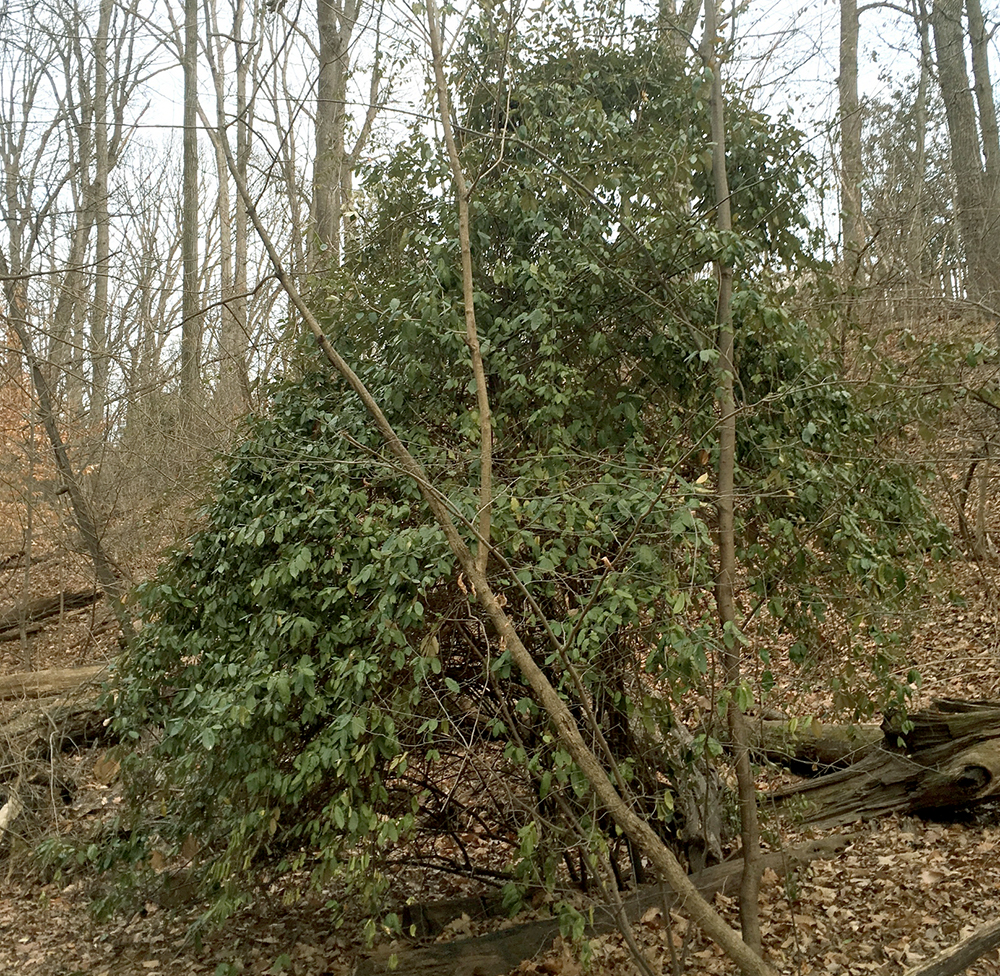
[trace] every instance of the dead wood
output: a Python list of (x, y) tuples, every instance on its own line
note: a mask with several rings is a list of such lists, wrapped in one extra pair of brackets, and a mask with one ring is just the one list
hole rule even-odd
[(6, 631), (13, 631), (15, 635), (19, 634), (22, 624), (36, 623), (58, 615), (63, 612), (79, 609), (95, 603), (103, 595), (98, 591), (89, 590), (85, 591), (66, 591), (54, 596), (37, 599), (21, 606), (12, 608), (0, 614), (0, 637)]
[[(0, 643), (15, 641), (21, 639), (21, 628), (0, 631)], [(24, 625), (23, 631), (25, 636), (30, 636), (43, 630), (46, 625), (42, 621)]]
[(0, 724), (0, 780), (9, 778), (23, 769), (25, 763), (48, 762), (58, 753), (72, 749), (82, 749), (95, 742), (106, 740), (110, 734), (106, 725), (106, 714), (96, 695), (69, 702), (64, 698), (49, 699), (31, 703), (36, 707), (18, 710)]
[(0, 700), (27, 698), (37, 698), (69, 691), (89, 682), (97, 680), (107, 669), (104, 664), (84, 667), (27, 672), (20, 672), (10, 675), (0, 676)]
[(109, 734), (97, 684), (106, 667), (96, 665), (91, 667), (14, 674), (0, 678), (0, 700), (6, 700), (0, 713), (0, 781), (26, 775), (26, 770), (39, 764), (49, 764), (55, 755), (68, 749), (81, 749), (94, 742), (106, 740)]
[(778, 802), (797, 797), (806, 802), (805, 819), (820, 826), (837, 826), (860, 819), (879, 817), (897, 812), (918, 812), (925, 809), (965, 806), (1000, 793), (1000, 703), (941, 700), (928, 709), (909, 715), (910, 728), (897, 718), (884, 722), (884, 742), (860, 762), (841, 770), (776, 794)]
[(883, 730), (877, 725), (857, 725), (829, 724), (816, 720), (793, 723), (787, 721), (761, 720), (753, 724), (751, 735), (752, 748), (756, 754), (805, 775), (814, 775), (849, 766), (861, 760), (879, 747), (883, 741)]
[[(479, 936), (414, 948), (403, 947), (391, 954), (384, 953), (361, 960), (355, 968), (355, 976), (387, 976), (392, 972), (415, 976), (439, 976), (444, 973), (460, 976), (502, 976), (549, 947), (559, 932), (558, 919), (550, 918)], [(832, 857), (844, 850), (851, 841), (850, 834), (824, 838), (790, 851), (767, 854), (762, 858), (761, 870), (769, 868), (780, 876), (818, 858)], [(438, 931), (449, 921), (464, 914), (473, 916), (468, 907), (480, 918), (496, 914), (498, 900), (487, 895), (482, 899), (463, 899), (424, 906), (409, 916), (414, 923), (430, 921), (433, 930)], [(738, 888), (743, 868), (742, 859), (736, 859), (691, 876), (691, 880), (702, 895), (709, 899), (717, 893), (733, 892)], [(677, 900), (666, 885), (645, 885), (623, 900), (626, 917), (634, 924), (649, 908), (660, 907), (667, 911)], [(587, 928), (587, 938), (615, 930), (618, 926), (615, 907), (598, 905), (593, 910), (593, 924)]]
[(903, 976), (953, 976), (964, 971), (970, 965), (988, 952), (1000, 945), (1000, 919), (980, 927), (972, 935), (921, 964), (908, 970)]

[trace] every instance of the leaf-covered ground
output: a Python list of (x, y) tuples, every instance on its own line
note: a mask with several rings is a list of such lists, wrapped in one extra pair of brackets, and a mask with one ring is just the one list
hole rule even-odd
[[(973, 929), (1000, 916), (1000, 802), (952, 823), (907, 818), (860, 825), (848, 850), (830, 860), (817, 860), (792, 879), (766, 874), (761, 899), (764, 938), (771, 957), (782, 972), (895, 974), (968, 935)], [(307, 976), (348, 973), (360, 954), (397, 949), (388, 936), (371, 951), (365, 946), (359, 929), (348, 924), (338, 928), (319, 899), (286, 904), (285, 891), (275, 890), (251, 912), (236, 916), (220, 931), (193, 938), (189, 927), (198, 914), (197, 905), (176, 913), (163, 907), (157, 895), (131, 916), (100, 923), (89, 915), (91, 889), (85, 879), (48, 883), (15, 860), (0, 862), (0, 971), (41, 976), (152, 974), (292, 973)], [(1000, 641), (996, 624), (1000, 567), (957, 561), (943, 568), (952, 597), (929, 602), (925, 619), (916, 627), (906, 664), (917, 666), (925, 678), (918, 697), (1000, 698)], [(653, 910), (636, 927), (635, 934), (655, 973), (670, 973), (675, 963), (690, 976), (733, 971), (725, 959), (678, 915)], [(116, 803), (114, 775), (97, 749), (62, 760), (73, 765), (72, 778), (85, 785), (70, 808), (60, 809), (53, 825), (65, 832), (83, 829)], [(798, 714), (821, 714), (829, 707), (824, 688), (833, 660), (810, 671), (781, 670), (775, 701), (795, 702)], [(100, 619), (66, 621), (62, 661), (58, 638), (38, 647), (39, 665), (80, 663), (81, 640), (91, 660), (101, 657), (101, 645), (84, 636)], [(461, 883), (451, 877), (411, 869), (394, 889), (393, 896), (429, 901), (462, 893)], [(602, 976), (634, 971), (620, 935), (593, 940), (589, 971)], [(524, 963), (522, 971), (572, 975), (581, 971), (576, 950), (557, 944), (545, 958)], [(791, 847), (817, 834), (768, 816), (764, 827), (772, 843)], [(968, 971), (979, 976), (1000, 973), (1000, 956), (994, 951)], [(478, 933), (481, 929), (460, 920), (450, 927), (446, 938)], [(17, 648), (4, 648), (3, 671), (18, 670)], [(735, 922), (735, 904), (719, 896), (718, 907)], [(764, 773), (762, 783), (784, 778)]]

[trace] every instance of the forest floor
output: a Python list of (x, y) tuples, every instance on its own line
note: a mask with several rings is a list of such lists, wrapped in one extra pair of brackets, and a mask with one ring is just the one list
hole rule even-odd
[[(816, 861), (790, 880), (766, 873), (761, 895), (763, 934), (773, 962), (785, 973), (895, 974), (951, 945), (1000, 915), (1000, 804), (986, 804), (975, 813), (941, 822), (896, 817), (847, 829), (857, 831), (849, 848), (834, 858)], [(100, 922), (91, 915), (93, 879), (47, 880), (20, 858), (0, 861), (0, 971), (41, 976), (97, 976), (264, 973), (320, 976), (349, 973), (358, 958), (373, 951), (388, 953), (398, 948), (386, 937), (371, 951), (351, 925), (335, 927), (322, 899), (305, 898), (289, 905), (279, 892), (230, 919), (222, 929), (191, 939), (191, 927), (201, 910), (197, 905), (171, 911), (152, 899), (130, 916)], [(948, 593), (931, 601), (915, 629), (906, 664), (921, 671), (920, 703), (935, 697), (1000, 699), (1000, 565), (957, 561), (937, 567), (947, 579)], [(634, 929), (654, 973), (671, 973), (674, 959), (688, 976), (733, 972), (732, 966), (677, 914), (652, 910)], [(73, 615), (31, 648), (35, 668), (94, 663), (107, 653), (106, 639), (86, 637), (102, 631), (106, 611), (100, 605)], [(76, 765), (72, 779), (84, 785), (72, 806), (60, 811), (50, 827), (65, 833), (86, 830), (116, 802), (117, 792), (100, 747), (64, 760)], [(523, 964), (520, 972), (572, 975), (585, 971), (599, 976), (635, 972), (620, 934), (593, 939), (589, 967), (581, 968), (576, 951), (559, 943), (544, 957)], [(834, 662), (821, 662), (809, 672), (778, 666), (779, 684), (771, 698), (802, 715), (829, 713), (824, 671)], [(397, 902), (409, 895), (423, 902), (468, 893), (457, 880), (419, 872), (393, 889)], [(823, 834), (765, 814), (765, 833), (774, 846), (788, 848)], [(0, 674), (21, 670), (16, 641), (0, 645)], [(967, 970), (973, 976), (1000, 976), (1000, 956), (994, 951)], [(479, 924), (461, 920), (448, 928), (445, 939), (481, 932)], [(733, 899), (718, 895), (716, 905), (735, 925), (736, 909)], [(790, 778), (772, 771), (761, 773), (764, 788)]]

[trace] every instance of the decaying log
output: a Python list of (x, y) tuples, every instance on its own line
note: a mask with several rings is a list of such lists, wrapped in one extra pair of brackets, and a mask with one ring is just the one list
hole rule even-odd
[(107, 669), (107, 665), (94, 665), (85, 667), (24, 672), (0, 676), (0, 700), (27, 698), (37, 698), (69, 691), (89, 682), (96, 681)]
[(79, 609), (89, 606), (101, 598), (100, 591), (89, 590), (85, 591), (66, 591), (51, 597), (41, 598), (19, 607), (14, 607), (0, 614), (0, 641), (8, 631), (18, 636), (22, 624), (34, 624), (58, 615), (63, 612)]
[[(386, 953), (362, 959), (354, 970), (355, 976), (388, 976), (393, 972), (410, 976), (440, 976), (445, 973), (461, 976), (502, 976), (549, 947), (559, 932), (559, 921), (553, 918), (516, 926), (486, 935), (414, 948), (400, 948), (391, 955)], [(768, 868), (781, 875), (818, 858), (833, 857), (845, 849), (852, 838), (848, 835), (823, 838), (791, 851), (768, 854), (762, 858), (762, 870)], [(742, 873), (742, 860), (735, 860), (705, 870), (691, 877), (699, 891), (707, 897), (737, 889)], [(623, 899), (626, 916), (633, 924), (651, 907), (669, 907), (674, 903), (672, 892), (663, 885), (644, 885), (637, 892)], [(615, 910), (597, 905), (593, 913), (593, 924), (586, 931), (590, 938), (616, 929)], [(426, 907), (421, 915), (436, 919), (438, 927), (446, 916), (465, 904), (465, 900), (445, 903), (439, 908)]]
[(866, 818), (878, 817), (897, 812), (914, 812), (926, 809), (964, 806), (1000, 793), (1000, 703), (941, 700), (929, 708), (908, 716), (912, 729), (891, 718), (884, 725), (884, 742), (858, 764), (775, 794), (779, 802), (796, 796), (806, 803), (804, 819), (820, 826), (835, 826)]
[(1000, 945), (1000, 919), (980, 927), (972, 935), (928, 960), (908, 970), (903, 976), (953, 976), (962, 972), (975, 961)]
[(64, 698), (32, 703), (34, 707), (20, 710), (0, 724), (0, 779), (8, 778), (16, 773), (24, 762), (47, 762), (57, 753), (71, 749), (82, 749), (95, 742), (106, 740), (111, 735), (106, 725), (106, 712), (100, 707), (98, 695), (91, 695), (75, 701), (68, 701)]
[[(92, 743), (107, 740), (111, 734), (106, 724), (106, 711), (101, 707), (99, 680), (107, 667), (96, 665), (83, 668), (21, 673), (0, 678), (0, 700), (5, 700), (0, 715), (0, 781), (8, 781), (16, 777), (29, 775), (28, 770), (49, 764), (55, 755), (70, 748), (83, 748)], [(54, 690), (62, 693), (53, 695)]]
[(815, 719), (798, 723), (770, 720), (760, 720), (751, 726), (751, 746), (757, 754), (805, 775), (812, 775), (846, 767), (858, 762), (879, 747), (883, 741), (883, 730), (877, 725), (856, 725), (828, 724)]

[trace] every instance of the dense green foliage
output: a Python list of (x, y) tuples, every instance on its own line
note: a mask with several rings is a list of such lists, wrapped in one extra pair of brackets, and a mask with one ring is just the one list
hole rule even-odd
[[(734, 309), (738, 341), (740, 548), (747, 581), (742, 602), (760, 601), (778, 625), (803, 635), (822, 626), (827, 612), (855, 613), (850, 639), (871, 638), (910, 591), (902, 553), (943, 545), (942, 529), (925, 512), (913, 466), (892, 462), (888, 447), (908, 407), (839, 382), (815, 331), (781, 311), (767, 271), (803, 257), (800, 171), (808, 166), (797, 132), (734, 107), (736, 233), (720, 238), (707, 220), (702, 82), (654, 46), (608, 50), (560, 44), (560, 54), (513, 52), (513, 73), (466, 92), (465, 164), (478, 176), (474, 201), (476, 306), (495, 419), (494, 579), (529, 646), (580, 710), (566, 665), (574, 662), (623, 774), (666, 832), (674, 827), (672, 754), (644, 755), (643, 726), (670, 722), (672, 696), (705, 680), (720, 642), (713, 621), (714, 283), (707, 270), (721, 248), (745, 269)], [(139, 594), (145, 628), (119, 675), (116, 728), (137, 747), (129, 763), (131, 849), (178, 848), (189, 833), (200, 839), (207, 884), (236, 888), (262, 866), (309, 867), (317, 881), (342, 873), (374, 895), (380, 870), (415, 836), (456, 831), (448, 803), (510, 846), (523, 876), (551, 883), (555, 852), (598, 822), (589, 794), (527, 696), (411, 484), (399, 476), (356, 400), (339, 382), (312, 371), (276, 385), (266, 415), (251, 421), (197, 533)], [(460, 518), (475, 519), (479, 423), (464, 344), (455, 219), (440, 155), (417, 129), (388, 162), (367, 174), (368, 218), (350, 265), (316, 292), (335, 337)], [(555, 655), (547, 630), (568, 642), (567, 660)], [(506, 804), (490, 778), (490, 770), (508, 778)]]

